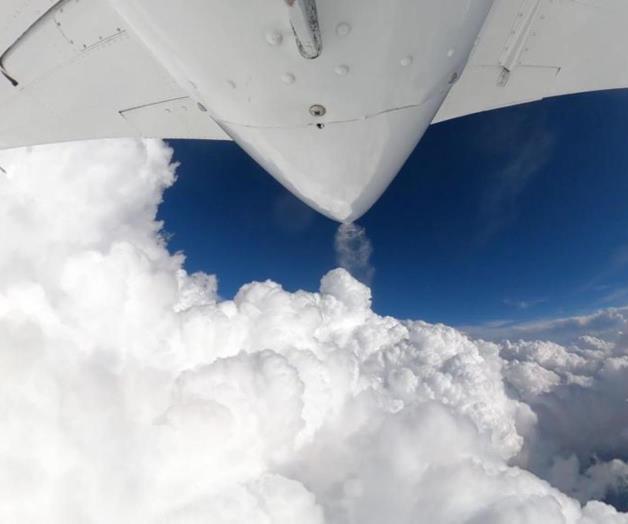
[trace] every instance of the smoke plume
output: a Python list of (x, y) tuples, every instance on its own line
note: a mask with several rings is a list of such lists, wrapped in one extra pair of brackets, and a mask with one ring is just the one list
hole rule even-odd
[(356, 278), (369, 286), (371, 282), (375, 272), (370, 260), (373, 252), (372, 244), (366, 233), (365, 228), (353, 223), (348, 224), (342, 224), (339, 226), (335, 236), (335, 245), (337, 264), (351, 273)]

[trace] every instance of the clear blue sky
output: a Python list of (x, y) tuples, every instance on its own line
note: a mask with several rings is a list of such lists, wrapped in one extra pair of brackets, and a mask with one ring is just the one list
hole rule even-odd
[[(372, 285), (375, 310), (383, 314), (458, 325), (483, 323), (498, 320), (523, 320), (576, 314), (628, 302), (628, 90), (564, 97), (468, 117), (432, 126), (386, 194), (359, 223), (365, 227), (374, 247), (372, 262), (376, 271)], [(232, 142), (171, 141), (179, 166), (177, 183), (167, 191), (160, 213), (170, 237), (169, 248), (186, 252), (188, 271), (201, 270), (219, 275), (221, 296), (230, 298), (243, 283), (270, 278), (290, 289), (316, 290), (321, 276), (336, 265), (333, 242), (337, 224), (311, 211), (280, 186)]]

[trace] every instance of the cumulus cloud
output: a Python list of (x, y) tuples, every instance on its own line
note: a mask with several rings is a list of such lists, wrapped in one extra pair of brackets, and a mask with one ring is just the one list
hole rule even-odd
[(596, 338), (607, 344), (618, 342), (624, 338), (628, 332), (628, 307), (612, 307), (598, 310), (586, 315), (521, 322), (505, 321), (473, 326), (465, 326), (460, 329), (474, 337), (497, 341), (505, 339), (540, 340), (551, 340), (568, 346), (578, 343), (583, 338)]
[(621, 344), (590, 338), (578, 347), (545, 342), (493, 343), (473, 340), (453, 328), (378, 316), (371, 309), (371, 290), (340, 268), (323, 276), (319, 292), (287, 292), (274, 282), (246, 283), (232, 300), (219, 299), (215, 277), (185, 272), (183, 256), (169, 254), (154, 216), (164, 189), (175, 181), (170, 150), (160, 141), (107, 141), (0, 152), (6, 171), (0, 182), (0, 522), (103, 523), (383, 523), (622, 523), (628, 518), (600, 500), (621, 505), (626, 493), (628, 359)]
[(334, 243), (338, 265), (351, 273), (356, 278), (369, 286), (372, 281), (375, 270), (371, 263), (371, 258), (373, 251), (372, 244), (366, 233), (365, 228), (354, 223), (343, 223), (338, 228), (335, 237)]

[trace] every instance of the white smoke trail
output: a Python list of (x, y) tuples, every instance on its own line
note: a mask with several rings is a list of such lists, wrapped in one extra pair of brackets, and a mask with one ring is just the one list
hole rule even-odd
[(370, 260), (373, 252), (372, 244), (363, 227), (353, 223), (349, 224), (341, 224), (338, 228), (335, 237), (335, 245), (337, 264), (351, 273), (355, 278), (370, 286), (375, 272)]
[(0, 523), (154, 523), (373, 524), (377, 523), (564, 524), (626, 523), (628, 517), (593, 499), (621, 500), (626, 494), (628, 360), (623, 342), (580, 347), (537, 342), (495, 344), (470, 340), (455, 329), (377, 316), (370, 308), (370, 290), (340, 268), (322, 277), (320, 293), (289, 293), (273, 282), (246, 284), (233, 300), (219, 300), (214, 277), (184, 272), (182, 257), (167, 252), (155, 216), (163, 190), (175, 180), (169, 150), (160, 142), (111, 141), (0, 152), (0, 161), (9, 174), (0, 183)]

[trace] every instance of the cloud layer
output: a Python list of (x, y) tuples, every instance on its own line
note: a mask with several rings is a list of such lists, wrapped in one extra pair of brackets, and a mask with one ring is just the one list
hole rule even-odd
[(586, 315), (552, 319), (523, 322), (518, 323), (508, 321), (491, 323), (484, 325), (462, 327), (461, 329), (473, 337), (491, 340), (501, 340), (509, 338), (521, 339), (530, 341), (539, 340), (551, 340), (569, 347), (582, 345), (582, 340), (593, 337), (602, 340), (611, 345), (616, 345), (624, 347), (628, 345), (628, 307), (612, 307), (598, 310)]
[(626, 500), (628, 472), (628, 357), (622, 340), (609, 342), (589, 336), (569, 348), (548, 342), (492, 343), (472, 340), (453, 328), (378, 316), (371, 309), (370, 290), (340, 268), (323, 276), (319, 292), (287, 292), (274, 282), (245, 284), (233, 300), (219, 300), (214, 276), (185, 273), (182, 256), (168, 253), (155, 216), (163, 190), (175, 181), (170, 151), (162, 142), (111, 141), (32, 148), (0, 153), (0, 247), (0, 522), (103, 523), (384, 523), (626, 523), (628, 518), (599, 499), (621, 506)]

